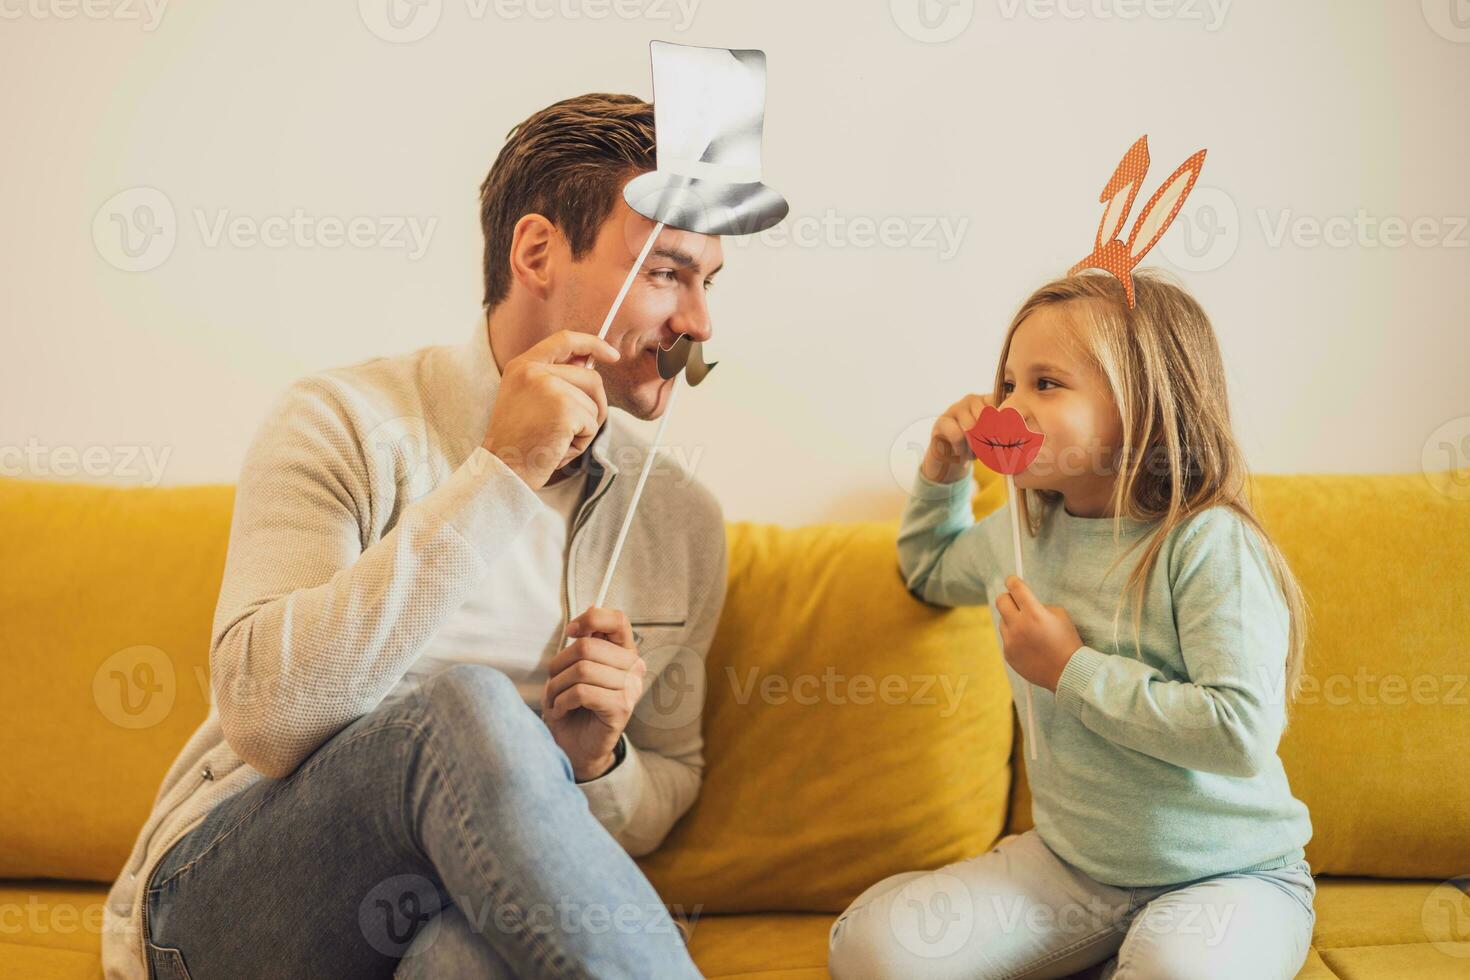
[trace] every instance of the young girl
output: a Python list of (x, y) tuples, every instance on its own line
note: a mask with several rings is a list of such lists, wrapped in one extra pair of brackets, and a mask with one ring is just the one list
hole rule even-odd
[[(1007, 331), (992, 397), (966, 396), (938, 419), (898, 536), (899, 565), (913, 595), (944, 606), (990, 603), (1018, 706), (1032, 684), (1036, 759), (1027, 761), (1036, 829), (1001, 841), (989, 852), (933, 871), (898, 874), (868, 888), (830, 930), (829, 968), (835, 978), (1056, 978), (1102, 963), (1104, 978), (1293, 978), (1309, 952), (1315, 888), (1302, 848), (1312, 834), (1307, 808), (1293, 796), (1276, 751), (1303, 656), (1305, 603), (1285, 561), (1257, 522), (1245, 497), (1246, 468), (1231, 429), (1222, 359), (1206, 314), (1186, 292), (1156, 275), (1135, 272), (1136, 308), (1128, 310), (1120, 281), (1104, 274), (1073, 275), (1045, 285), (1024, 303)], [(1015, 478), (1026, 582), (1015, 576), (1009, 507), (973, 522), (967, 431), (987, 404), (1013, 407), (1045, 440), (1031, 467)], [(1125, 605), (1132, 628), (1119, 630)]]

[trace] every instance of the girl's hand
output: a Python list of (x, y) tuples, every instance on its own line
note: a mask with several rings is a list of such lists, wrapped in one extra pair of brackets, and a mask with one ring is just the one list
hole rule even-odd
[(938, 483), (951, 483), (967, 475), (974, 458), (964, 433), (975, 425), (983, 408), (994, 403), (990, 395), (968, 394), (952, 405), (936, 421), (931, 433), (931, 439), (921, 466), (921, 473), (925, 478)]
[(1003, 618), (999, 626), (1006, 662), (1019, 674), (1029, 682), (1054, 692), (1067, 663), (1075, 651), (1084, 645), (1069, 615), (1062, 607), (1043, 605), (1025, 582), (1012, 574), (1004, 582), (1009, 590), (998, 598), (996, 605)]

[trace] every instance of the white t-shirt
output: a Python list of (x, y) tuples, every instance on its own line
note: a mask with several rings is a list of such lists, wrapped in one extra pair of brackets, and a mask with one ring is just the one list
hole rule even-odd
[(389, 696), (400, 694), (448, 666), (460, 663), (485, 663), (510, 676), (526, 703), (539, 712), (550, 660), (564, 645), (562, 591), (568, 535), (587, 482), (587, 468), (581, 466), (576, 474), (535, 491), (544, 506), (518, 538), (512, 551), (501, 556), (481, 587), (439, 629)]

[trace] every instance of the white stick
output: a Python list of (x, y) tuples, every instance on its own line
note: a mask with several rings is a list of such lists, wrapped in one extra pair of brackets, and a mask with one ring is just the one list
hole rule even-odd
[[(598, 339), (604, 339), (633, 282), (652, 248), (657, 238), (666, 225), (661, 220), (653, 228), (615, 298), (598, 332)], [(590, 355), (584, 362), (584, 366), (589, 368), (593, 367), (593, 359)]]
[(663, 445), (663, 435), (672, 412), (679, 385), (679, 376), (675, 375), (670, 397), (661, 418), (652, 444), (646, 457), (618, 535), (594, 605), (600, 608), (607, 596), (625, 539), (635, 516), (640, 498), (651, 469), (652, 464)]
[[(593, 606), (601, 607), (606, 598), (623, 543), (635, 514), (639, 498), (650, 469), (652, 461), (657, 454), (678, 388), (677, 376), (670, 397), (635, 489), (634, 495), (626, 513), (599, 591)], [(598, 339), (604, 339), (630, 288), (665, 224), (660, 221), (655, 224), (621, 286), (599, 330)], [(593, 369), (594, 360), (590, 355), (582, 366)]]
[[(638, 481), (635, 491), (618, 536), (594, 606), (600, 607), (605, 600), (625, 537), (631, 524), (643, 486), (646, 481), (652, 461), (658, 452), (678, 387), (676, 378), (670, 397)], [(666, 223), (659, 220), (651, 231), (605, 317), (598, 334), (599, 340), (604, 338), (631, 286)], [(592, 368), (594, 359), (589, 356), (584, 363), (585, 367)]]
[[(1024, 578), (1019, 523), (1019, 513), (1017, 507), (1017, 495), (1012, 475), (1005, 475), (1012, 517), (1013, 542), (1016, 573), (1017, 577)], [(1026, 682), (1025, 695), (1026, 693), (1027, 739), (1029, 758), (1036, 760), (1036, 743), (1032, 689), (1030, 683)]]

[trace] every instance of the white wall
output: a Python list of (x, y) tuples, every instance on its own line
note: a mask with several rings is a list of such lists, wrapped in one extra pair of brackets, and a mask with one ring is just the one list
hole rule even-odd
[[(1200, 269), (1184, 276), (1213, 316), (1228, 363), (1238, 429), (1258, 472), (1408, 471), (1470, 461), (1470, 137), (1463, 100), (1470, 89), (1470, 30), (1450, 18), (1455, 2), (1148, 0), (925, 0), (933, 29), (922, 27), (913, 0), (805, 3), (742, 0), (475, 0), (421, 0), (418, 40), (386, 40), (385, 0), (339, 3), (101, 0), (0, 0), (0, 129), (4, 142), (0, 247), (0, 472), (146, 482), (231, 481), (267, 401), (294, 377), (316, 369), (464, 337), (478, 308), (480, 245), (475, 193), (507, 129), (535, 108), (591, 89), (649, 94), (648, 39), (766, 48), (771, 66), (765, 175), (793, 204), (785, 231), (727, 244), (711, 352), (725, 364), (708, 385), (681, 399), (671, 433), (734, 518), (797, 522), (896, 515), (915, 457), (905, 438), (961, 393), (988, 386), (1006, 320), (1027, 291), (1088, 252), (1100, 212), (1094, 200), (1123, 150), (1146, 131), (1156, 162), (1145, 192), (1197, 147), (1211, 151), (1187, 219), (1169, 233), (1170, 253)], [(429, 230), (427, 248), (210, 245), (211, 221), (292, 215), (315, 221), (366, 216), (380, 233), (401, 217)], [(145, 200), (136, 187), (160, 191), (176, 214), (173, 250), (149, 271), (125, 272), (112, 217)], [(1418, 244), (1350, 228), (1346, 248), (1311, 242), (1313, 227), (1356, 214), (1420, 223)], [(855, 244), (864, 223), (888, 220), (897, 244)]]

